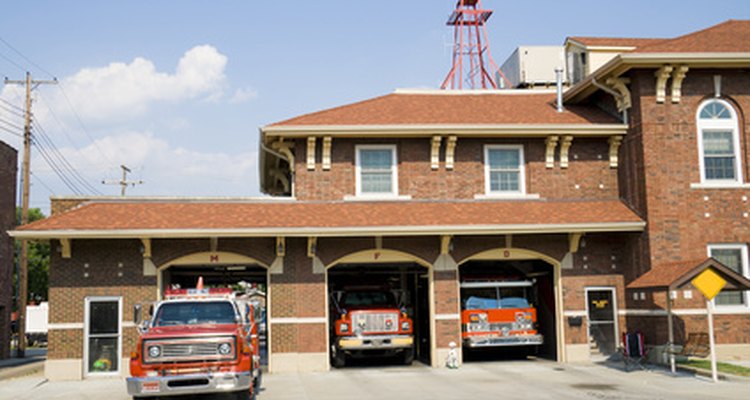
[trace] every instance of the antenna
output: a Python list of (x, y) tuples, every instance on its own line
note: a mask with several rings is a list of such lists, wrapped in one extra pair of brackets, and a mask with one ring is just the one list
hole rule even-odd
[(101, 184), (117, 185), (121, 185), (121, 196), (125, 197), (126, 193), (126, 189), (128, 185), (134, 186), (140, 184), (145, 183), (141, 180), (135, 181), (127, 181), (127, 173), (133, 172), (129, 168), (124, 165), (121, 165), (122, 173), (122, 180), (103, 180)]
[[(510, 84), (491, 57), (489, 49), (489, 41), (485, 24), (492, 14), (492, 10), (482, 9), (481, 0), (458, 0), (455, 9), (448, 19), (446, 25), (454, 27), (454, 37), (452, 66), (440, 89), (463, 89), (464, 82), (471, 89), (497, 89), (501, 87), (510, 87)], [(504, 84), (497, 83), (492, 75), (496, 70)]]

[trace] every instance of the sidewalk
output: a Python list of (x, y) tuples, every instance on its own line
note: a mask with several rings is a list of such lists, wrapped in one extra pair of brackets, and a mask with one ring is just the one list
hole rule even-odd
[[(26, 357), (22, 358), (11, 357), (11, 358), (0, 360), (0, 380), (13, 378), (20, 376), (32, 374), (43, 370), (45, 359), (46, 361), (47, 348), (30, 348), (26, 350)], [(15, 350), (12, 350), (11, 355), (15, 356)]]

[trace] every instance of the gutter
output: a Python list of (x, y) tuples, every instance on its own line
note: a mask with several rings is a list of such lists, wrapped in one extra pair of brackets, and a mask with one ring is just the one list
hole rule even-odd
[[(602, 90), (618, 99), (623, 100), (624, 96), (608, 87), (597, 82), (596, 77), (592, 76), (591, 83), (596, 87)], [(622, 113), (622, 120), (624, 124), (628, 124), (628, 118), (627, 109), (623, 108)]]

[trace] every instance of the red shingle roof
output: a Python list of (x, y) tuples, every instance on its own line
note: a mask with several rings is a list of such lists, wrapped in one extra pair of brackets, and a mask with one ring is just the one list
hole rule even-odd
[(666, 40), (661, 38), (627, 38), (605, 37), (586, 37), (576, 36), (574, 37), (569, 37), (568, 40), (572, 40), (580, 43), (586, 46), (596, 46), (619, 47), (640, 47), (654, 44)]
[(627, 289), (655, 289), (660, 288), (665, 289), (672, 285), (676, 280), (689, 272), (705, 261), (705, 259), (684, 261), (660, 265), (654, 267), (638, 278), (634, 281), (627, 285)]
[(304, 115), (269, 125), (272, 126), (351, 125), (455, 124), (610, 124), (621, 123), (618, 119), (594, 107), (582, 106), (566, 106), (565, 111), (558, 114), (555, 105), (555, 94), (547, 92), (537, 93), (496, 93), (458, 94), (452, 91), (442, 93), (432, 92), (428, 94), (395, 93)]
[(692, 53), (701, 52), (712, 53), (727, 52), (731, 53), (736, 52), (750, 52), (750, 20), (729, 20), (720, 24), (672, 39), (666, 40), (636, 49), (635, 53)]
[(70, 211), (20, 227), (18, 231), (33, 232), (44, 231), (191, 230), (214, 229), (225, 230), (302, 229), (404, 227), (419, 227), (521, 225), (527, 226), (540, 225), (643, 223), (640, 218), (619, 201), (425, 201), (383, 202), (186, 202), (114, 202), (88, 203)]

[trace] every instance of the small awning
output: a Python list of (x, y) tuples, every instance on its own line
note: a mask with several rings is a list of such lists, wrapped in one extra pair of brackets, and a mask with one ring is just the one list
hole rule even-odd
[(750, 280), (713, 258), (709, 258), (702, 261), (696, 260), (666, 264), (655, 266), (649, 271), (625, 287), (628, 289), (651, 290), (675, 290), (683, 287), (689, 284), (697, 276), (707, 269), (711, 269), (725, 280), (726, 284), (721, 291), (735, 291), (750, 290)]

